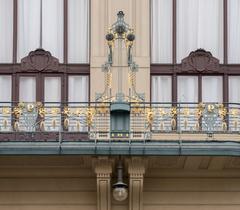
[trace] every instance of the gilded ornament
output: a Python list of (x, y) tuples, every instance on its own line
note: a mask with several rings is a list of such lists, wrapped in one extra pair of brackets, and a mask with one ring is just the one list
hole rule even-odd
[(147, 112), (147, 121), (148, 125), (150, 125), (151, 126), (153, 122), (154, 118), (154, 112), (151, 110)]
[(52, 126), (55, 130), (56, 126), (56, 119), (53, 119), (52, 122)]
[(101, 114), (107, 114), (109, 109), (109, 107), (107, 107), (107, 105), (103, 103), (102, 104), (101, 103), (99, 107), (97, 107), (97, 112)]
[(238, 113), (238, 109), (231, 109), (230, 112), (230, 114), (234, 116), (235, 118), (237, 116), (239, 112)]
[(177, 107), (172, 107), (170, 111), (170, 115), (173, 117), (175, 117), (177, 114)]
[(68, 117), (69, 117), (71, 113), (69, 108), (68, 107), (64, 107), (63, 114)]
[(32, 104), (27, 104), (27, 111), (29, 112), (33, 112), (34, 108), (34, 105)]
[(166, 116), (166, 113), (164, 109), (162, 108), (160, 108), (159, 111), (160, 116), (163, 117), (165, 114)]
[(46, 122), (42, 121), (40, 123), (40, 130), (43, 131), (45, 130), (45, 123)]
[(227, 124), (228, 123), (224, 122), (222, 124), (222, 130), (225, 131), (227, 130)]
[(25, 106), (26, 105), (22, 102), (19, 102), (18, 105), (19, 108), (23, 109)]
[(22, 113), (22, 109), (19, 107), (14, 107), (14, 108), (13, 112), (16, 118), (19, 118)]
[(86, 116), (86, 122), (88, 126), (91, 126), (93, 122), (93, 119), (95, 114), (95, 110), (92, 108), (88, 108), (85, 114)]
[(15, 131), (19, 131), (19, 122), (17, 120), (14, 124), (14, 129)]
[(7, 115), (11, 113), (11, 109), (8, 107), (3, 107), (2, 109), (2, 113), (3, 115)]
[(77, 131), (80, 131), (80, 128), (81, 126), (79, 121), (77, 121), (76, 124)]
[(200, 126), (198, 121), (195, 125), (195, 130), (198, 131), (200, 130)]
[(184, 108), (183, 111), (184, 116), (187, 117), (190, 115), (190, 109), (188, 108)]
[(50, 111), (52, 115), (58, 115), (60, 113), (60, 109), (58, 108), (53, 107), (53, 109), (52, 107)]
[(227, 114), (227, 109), (222, 105), (220, 106), (219, 107), (219, 116), (222, 118), (220, 119), (224, 119)]
[(186, 119), (184, 119), (184, 129), (187, 129), (188, 124), (188, 120)]
[(78, 107), (74, 113), (76, 116), (81, 116), (83, 113), (83, 111), (79, 108)]
[(172, 118), (174, 119), (171, 119), (171, 123), (172, 129), (175, 129), (176, 127), (176, 119)]
[(208, 112), (213, 112), (215, 108), (216, 107), (212, 104), (208, 104), (207, 107)]
[(64, 120), (64, 128), (67, 129), (68, 129), (69, 125), (69, 120), (70, 119), (66, 118)]
[(135, 114), (139, 114), (143, 112), (143, 109), (141, 108), (139, 103), (134, 103), (134, 104), (131, 109), (132, 113)]
[(4, 119), (3, 122), (3, 126), (5, 130), (7, 127), (7, 123), (8, 125), (7, 120), (8, 119)]
[(38, 110), (39, 115), (42, 119), (45, 115), (46, 113), (46, 111), (44, 107), (40, 107)]

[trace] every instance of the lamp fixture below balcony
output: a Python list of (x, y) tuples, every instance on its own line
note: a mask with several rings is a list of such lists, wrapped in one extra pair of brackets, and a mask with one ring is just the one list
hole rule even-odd
[(113, 198), (117, 201), (123, 201), (127, 199), (128, 195), (128, 191), (127, 187), (128, 189), (127, 183), (126, 185), (123, 181), (123, 167), (122, 162), (123, 161), (119, 160), (117, 168), (117, 181), (114, 185), (113, 183)]

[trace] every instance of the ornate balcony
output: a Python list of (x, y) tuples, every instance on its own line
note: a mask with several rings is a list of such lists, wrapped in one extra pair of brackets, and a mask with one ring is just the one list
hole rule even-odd
[(36, 142), (40, 141), (55, 142), (71, 142), (92, 141), (96, 142), (107, 141), (125, 141), (129, 142), (136, 141), (156, 141), (179, 140), (216, 140), (214, 141), (228, 140), (231, 135), (231, 140), (240, 140), (240, 104), (234, 103), (223, 104), (207, 103), (175, 103), (177, 104), (163, 103), (128, 102), (116, 103), (105, 102), (97, 103), (92, 102), (90, 103), (70, 103), (66, 104), (60, 103), (24, 103), (0, 103), (0, 141), (15, 141)]

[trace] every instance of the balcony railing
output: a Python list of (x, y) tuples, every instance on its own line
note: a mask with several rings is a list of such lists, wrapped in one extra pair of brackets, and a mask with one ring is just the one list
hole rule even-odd
[(126, 103), (121, 103), (129, 106), (128, 115), (128, 127), (123, 130), (119, 129), (117, 131), (113, 129), (112, 108), (113, 103), (93, 103), (47, 103), (13, 103), (5, 102), (0, 104), (0, 141), (55, 141), (60, 139), (63, 141), (87, 141), (92, 140), (96, 141), (105, 140), (160, 140), (168, 140), (170, 136), (182, 136), (191, 134), (200, 134), (207, 138), (214, 138), (214, 135), (223, 134), (234, 134), (238, 135), (240, 132), (240, 104), (236, 103), (228, 103), (224, 104), (214, 103), (140, 103), (136, 102)]

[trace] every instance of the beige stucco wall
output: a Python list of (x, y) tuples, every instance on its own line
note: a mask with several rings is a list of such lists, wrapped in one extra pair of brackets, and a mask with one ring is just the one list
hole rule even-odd
[(145, 176), (144, 183), (143, 203), (144, 207), (144, 210), (235, 210), (240, 209), (239, 193), (240, 187), (240, 177), (239, 158), (227, 157), (158, 157), (152, 157), (150, 163), (149, 168)]
[[(104, 75), (101, 69), (102, 64), (104, 64), (107, 59), (107, 44), (105, 40), (105, 35), (108, 29), (116, 20), (117, 12), (122, 10), (125, 14), (125, 20), (134, 30), (136, 35), (136, 39), (133, 51), (134, 55), (134, 59), (139, 66), (139, 71), (137, 74), (137, 91), (140, 93), (145, 93), (147, 102), (149, 100), (150, 88), (150, 17), (150, 0), (123, 0), (119, 1), (115, 0), (91, 0), (91, 41), (90, 70), (91, 77), (90, 81), (91, 89), (90, 93), (91, 95), (91, 100), (94, 101), (95, 99), (95, 93), (103, 92), (104, 88)], [(116, 93), (117, 81), (117, 77), (115, 73), (113, 75), (113, 93)], [(129, 94), (125, 84), (122, 86), (125, 87), (124, 92), (125, 94)]]
[(240, 181), (239, 177), (235, 178), (207, 178), (177, 177), (170, 178), (166, 177), (165, 178), (155, 177), (150, 177), (145, 179), (144, 202), (144, 210), (218, 210), (235, 210), (240, 209), (240, 205), (239, 198)]
[[(18, 156), (12, 157), (2, 156), (0, 159), (0, 210), (7, 210), (97, 210), (97, 202), (96, 175), (94, 172), (92, 162), (96, 157), (84, 156), (27, 156), (29, 157)], [(230, 210), (236, 210), (240, 209), (240, 164), (239, 158), (231, 157), (146, 157), (146, 172), (144, 176), (143, 187), (143, 210)], [(125, 210), (129, 209), (129, 200), (122, 202), (116, 202), (111, 198), (111, 210)], [(125, 167), (126, 177), (128, 171)], [(111, 182), (115, 181), (114, 177)], [(137, 197), (140, 195), (133, 195)]]
[(96, 210), (96, 180), (95, 175), (88, 162), (81, 157), (77, 156), (69, 157), (36, 157), (31, 156), (25, 157), (0, 157), (0, 209), (3, 210), (77, 210)]

